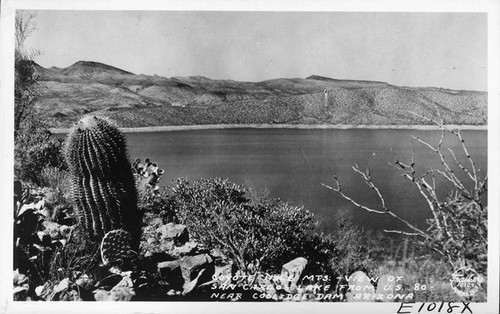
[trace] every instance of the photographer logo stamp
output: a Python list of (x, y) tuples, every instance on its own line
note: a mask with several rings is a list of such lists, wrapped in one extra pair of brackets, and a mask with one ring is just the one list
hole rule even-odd
[(452, 274), (450, 281), (451, 286), (456, 293), (461, 296), (465, 297), (469, 297), (474, 295), (478, 290), (483, 279), (481, 278), (475, 270), (469, 267), (461, 267)]

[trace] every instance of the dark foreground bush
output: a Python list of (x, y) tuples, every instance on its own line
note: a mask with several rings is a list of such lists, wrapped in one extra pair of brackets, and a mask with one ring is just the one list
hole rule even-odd
[(303, 256), (303, 249), (312, 232), (314, 216), (311, 212), (301, 207), (295, 207), (280, 201), (263, 201), (255, 202), (246, 197), (246, 190), (240, 186), (221, 179), (201, 179), (190, 184), (187, 180), (179, 179), (173, 187), (172, 204), (180, 222), (186, 225), (193, 236), (208, 247), (218, 248), (235, 262), (241, 271), (258, 270), (279, 270), (283, 264), (296, 257)]
[(51, 182), (44, 182), (45, 175), (43, 173), (45, 169), (54, 169), (64, 171), (67, 167), (62, 154), (62, 148), (61, 141), (53, 138), (50, 131), (34, 123), (26, 123), (23, 129), (19, 130), (16, 135), (15, 144), (15, 173), (16, 177), (24, 181), (31, 182), (39, 186), (45, 186)]

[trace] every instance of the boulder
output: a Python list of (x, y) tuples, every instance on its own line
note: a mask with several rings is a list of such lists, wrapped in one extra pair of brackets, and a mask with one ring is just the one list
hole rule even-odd
[(47, 300), (52, 292), (52, 290), (49, 283), (48, 282), (43, 285), (41, 285), (35, 288), (35, 293), (39, 299)]
[[(376, 291), (377, 297), (377, 301), (384, 302), (390, 302), (394, 301), (392, 299), (388, 299), (388, 295), (394, 295), (396, 287), (396, 283), (394, 279), (394, 276), (388, 275), (384, 275), (379, 278)], [(388, 280), (391, 279), (393, 280)]]
[(231, 283), (233, 274), (234, 272), (233, 264), (227, 264), (229, 265), (219, 266), (215, 266), (213, 279), (215, 277), (214, 281), (219, 285), (226, 284), (226, 285)]
[(183, 290), (184, 294), (188, 293), (193, 290), (197, 286), (211, 280), (215, 270), (214, 264), (212, 258), (207, 254), (201, 254), (193, 256), (186, 256), (177, 260), (158, 263), (158, 268), (159, 276), (166, 281), (167, 281), (170, 287), (175, 290)]
[(191, 254), (197, 249), (199, 243), (190, 241), (185, 243), (183, 243), (185, 244), (179, 247), (174, 247), (169, 253), (173, 256), (179, 256), (179, 257)]
[(282, 266), (281, 276), (280, 277), (281, 281), (281, 285), (287, 293), (295, 293), (297, 288), (297, 283), (302, 274), (302, 273), (305, 268), (307, 264), (307, 258), (299, 257), (295, 259)]
[(94, 292), (94, 296), (96, 301), (129, 301), (135, 296), (135, 292), (133, 286), (133, 282), (129, 276), (125, 276), (122, 280), (109, 291), (104, 290), (102, 289), (98, 289)]
[(199, 255), (182, 257), (181, 262), (181, 268), (183, 277), (186, 282), (191, 281), (197, 277), (200, 271), (207, 268), (211, 266), (215, 269), (213, 266), (213, 261), (211, 257), (207, 254), (201, 254)]
[(56, 239), (59, 238), (60, 232), (60, 225), (54, 222), (48, 221), (44, 221), (42, 224), (44, 228), (44, 232), (49, 235), (52, 239)]
[(58, 285), (53, 288), (52, 294), (50, 298), (51, 301), (82, 301), (82, 300), (79, 295), (78, 292), (73, 289), (70, 281), (69, 278), (64, 278)]
[(184, 284), (184, 280), (182, 274), (180, 266), (182, 261), (180, 259), (178, 260), (162, 262), (158, 263), (157, 268), (158, 266), (158, 273), (161, 278), (166, 281), (171, 288), (175, 290), (180, 290)]
[(19, 287), (14, 287), (13, 294), (13, 300), (16, 301), (23, 301), (27, 300), (28, 296), (28, 292), (29, 288), (25, 286), (17, 286)]
[(168, 224), (160, 226), (157, 230), (161, 235), (161, 240), (166, 241), (173, 242), (175, 246), (181, 246), (185, 244), (185, 243), (189, 241), (189, 236), (188, 231), (186, 226), (181, 224), (168, 223)]

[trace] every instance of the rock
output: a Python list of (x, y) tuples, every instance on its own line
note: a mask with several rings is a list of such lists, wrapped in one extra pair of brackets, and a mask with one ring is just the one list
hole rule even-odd
[(29, 288), (26, 286), (17, 286), (19, 287), (15, 287), (13, 291), (13, 300), (16, 301), (24, 301), (27, 299), (28, 293)]
[(178, 290), (182, 288), (184, 281), (180, 265), (182, 261), (180, 260), (162, 262), (157, 265), (160, 278), (164, 279), (172, 289)]
[(196, 278), (198, 272), (202, 269), (207, 268), (208, 265), (213, 263), (212, 258), (207, 254), (201, 254), (199, 255), (182, 257), (181, 262), (181, 268), (183, 276), (186, 281), (190, 281)]
[(61, 225), (59, 228), (59, 233), (62, 237), (66, 239), (69, 238), (70, 235), (73, 229), (74, 228), (66, 225)]
[(287, 293), (295, 293), (297, 288), (297, 283), (301, 275), (307, 264), (307, 259), (301, 257), (295, 259), (282, 266), (282, 270), (280, 278), (281, 280), (281, 285)]
[(75, 282), (77, 285), (85, 289), (87, 289), (91, 286), (92, 282), (88, 275), (84, 274), (80, 276)]
[(54, 298), (51, 300), (56, 301), (83, 301), (80, 296), (78, 292), (74, 290), (66, 290), (58, 294), (58, 298)]
[(96, 283), (95, 286), (99, 288), (103, 288), (107, 290), (109, 290), (121, 281), (122, 278), (123, 277), (118, 274), (106, 274), (106, 277)]
[(389, 294), (394, 295), (395, 291), (396, 285), (395, 277), (390, 275), (384, 275), (379, 278), (376, 291), (377, 297), (376, 301), (387, 302), (391, 302), (394, 300), (387, 297)]
[(28, 212), (33, 213), (33, 212), (35, 208), (35, 204), (33, 203), (29, 203), (31, 204), (23, 204), (19, 210), (19, 212), (17, 214), (17, 218), (20, 218), (23, 214), (28, 213)]
[(38, 231), (37, 234), (39, 240), (39, 244), (42, 246), (46, 247), (51, 245), (52, 244), (52, 240), (51, 236), (44, 231)]
[(25, 275), (21, 273), (20, 274), (18, 269), (15, 269), (13, 273), (13, 280), (14, 286), (20, 286), (24, 284), (28, 284), (29, 282), (29, 278)]
[(362, 271), (357, 271), (351, 275), (348, 280), (349, 290), (346, 294), (347, 302), (374, 302), (373, 297), (375, 291), (374, 287), (371, 282), (369, 277)]
[(161, 241), (172, 241), (175, 246), (181, 246), (185, 244), (185, 243), (189, 241), (189, 236), (188, 231), (186, 226), (181, 224), (168, 223), (168, 224), (160, 226), (157, 230), (161, 235)]
[(45, 201), (46, 200), (42, 199), (41, 200), (37, 202), (34, 206), (35, 209), (38, 210), (42, 209), (45, 205)]
[(45, 300), (48, 300), (52, 292), (51, 288), (49, 283), (45, 283), (44, 285), (39, 286), (35, 288), (35, 292), (38, 298)]
[(68, 289), (69, 285), (69, 278), (65, 278), (56, 286), (55, 286), (53, 290), (54, 294), (56, 294)]
[(215, 269), (212, 258), (207, 254), (199, 254), (201, 255), (187, 256), (177, 260), (158, 263), (158, 271), (161, 278), (166, 280), (173, 290), (182, 290), (186, 293), (188, 293), (198, 285), (210, 281)]
[(223, 284), (227, 285), (231, 283), (233, 274), (233, 264), (227, 264), (229, 265), (221, 266), (215, 266), (213, 279), (214, 277), (215, 279), (214, 280), (217, 284), (219, 286)]
[(184, 256), (192, 253), (197, 249), (198, 245), (198, 243), (196, 242), (187, 242), (182, 246), (178, 247), (174, 247), (172, 251), (169, 253), (173, 256)]
[(20, 272), (16, 269), (14, 272), (13, 279), (14, 286), (13, 295), (13, 300), (16, 301), (23, 301), (27, 300), (28, 296), (29, 286), (29, 278), (23, 274), (19, 273)]
[(215, 248), (210, 251), (210, 255), (216, 259), (221, 259), (225, 257), (225, 256), (219, 248)]
[(155, 217), (151, 219), (148, 223), (148, 225), (153, 226), (161, 226), (163, 223), (163, 219), (158, 217)]
[(200, 270), (195, 278), (190, 281), (185, 281), (184, 285), (183, 286), (183, 294), (186, 294), (192, 291), (197, 285), (200, 278), (207, 269), (203, 269), (201, 270)]
[(52, 239), (56, 239), (58, 238), (60, 234), (60, 230), (61, 226), (58, 224), (54, 222), (48, 221), (44, 221), (42, 224), (45, 229), (44, 232), (49, 235)]
[(124, 278), (109, 291), (104, 290), (102, 289), (98, 289), (94, 291), (94, 297), (96, 301), (129, 301), (135, 296), (135, 292), (133, 286), (133, 282), (129, 276), (125, 276)]
[(111, 297), (113, 301), (129, 301), (135, 294), (133, 287), (133, 283), (130, 277), (125, 277), (110, 291), (111, 293)]
[(69, 278), (65, 278), (56, 286), (54, 288), (52, 292), (52, 296), (50, 298), (51, 301), (80, 301), (82, 300), (79, 295), (77, 291), (71, 289), (70, 282)]

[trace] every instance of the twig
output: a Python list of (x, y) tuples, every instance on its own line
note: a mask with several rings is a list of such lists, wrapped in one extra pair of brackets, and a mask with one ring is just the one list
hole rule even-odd
[(383, 229), (384, 232), (389, 233), (395, 233), (403, 235), (412, 236), (419, 236), (421, 235), (417, 233), (413, 233), (397, 230), (391, 230)]
[[(383, 211), (377, 210), (360, 204), (355, 201), (350, 197), (343, 193), (341, 189), (340, 183), (336, 175), (333, 175), (337, 185), (337, 189), (323, 183), (321, 183), (322, 186), (338, 193), (345, 199), (351, 202), (355, 206), (364, 210), (371, 213), (382, 214), (387, 214), (406, 225), (408, 227), (424, 238), (428, 238), (428, 235), (423, 231), (413, 225), (404, 219), (395, 214), (390, 210), (386, 206)], [(383, 199), (382, 195), (378, 191), (379, 198)], [(380, 201), (385, 205), (385, 201)]]

